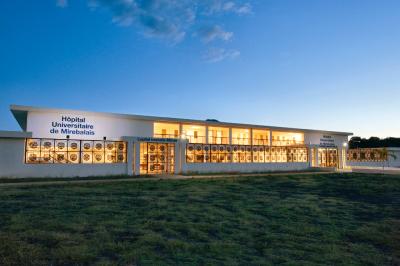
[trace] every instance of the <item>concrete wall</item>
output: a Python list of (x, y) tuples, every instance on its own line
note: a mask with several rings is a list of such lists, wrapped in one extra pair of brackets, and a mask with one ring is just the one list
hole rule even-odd
[(25, 139), (21, 138), (0, 138), (0, 177), (48, 177), (77, 177), (94, 176), (117, 175), (128, 174), (127, 163), (105, 164), (24, 164), (24, 147)]
[(302, 163), (297, 163), (185, 163), (183, 166), (183, 173), (188, 173), (192, 172), (197, 173), (205, 173), (228, 172), (258, 172), (281, 171), (293, 171), (304, 170), (309, 169), (309, 163)]
[(386, 167), (391, 167), (400, 168), (400, 148), (388, 148), (389, 153), (390, 152), (392, 152), (396, 155), (397, 159), (393, 159), (393, 158), (389, 156), (388, 161), (382, 162), (372, 162), (365, 161), (363, 162), (347, 161), (347, 165), (351, 167), (357, 168), (368, 167), (382, 167), (383, 165)]
[[(25, 138), (30, 137), (28, 133), (22, 134), (12, 134), (7, 132), (0, 136), (0, 177), (73, 177), (123, 175), (139, 174), (139, 145), (138, 138), (134, 137), (122, 137), (124, 141), (128, 142), (127, 163), (103, 164), (25, 164), (24, 160), (25, 154)], [(200, 173), (233, 172), (257, 172), (280, 171), (288, 171), (305, 170), (310, 168), (310, 163), (306, 162), (280, 163), (186, 163), (185, 152), (187, 140), (179, 140), (176, 142), (175, 155), (175, 173), (185, 173), (196, 172)], [(398, 149), (398, 161), (389, 164), (392, 167), (400, 167), (400, 149)], [(378, 163), (379, 166), (383, 165)]]

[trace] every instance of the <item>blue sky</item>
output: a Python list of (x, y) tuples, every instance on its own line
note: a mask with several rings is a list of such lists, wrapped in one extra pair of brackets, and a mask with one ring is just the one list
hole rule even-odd
[(336, 0), (316, 1), (220, 0), (60, 0), (27, 1), (0, 1), (0, 130), (19, 130), (9, 110), (9, 105), (13, 104), (200, 119), (215, 118), (224, 121), (307, 128), (347, 131), (363, 136), (400, 136), (400, 25), (400, 1)]

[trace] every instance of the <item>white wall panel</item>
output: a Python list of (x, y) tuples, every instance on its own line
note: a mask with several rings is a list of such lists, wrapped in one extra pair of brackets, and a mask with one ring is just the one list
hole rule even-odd
[[(103, 116), (101, 115), (87, 115), (83, 112), (78, 114), (74, 113), (61, 113), (51, 112), (47, 113), (43, 112), (29, 112), (27, 122), (27, 131), (31, 131), (34, 138), (66, 138), (67, 134), (72, 139), (103, 139), (103, 137), (107, 137), (107, 139), (116, 139), (122, 136), (137, 136), (146, 137), (153, 136), (153, 121), (136, 120), (124, 118)], [(68, 129), (74, 130), (78, 130), (80, 134), (68, 134), (64, 131)], [(62, 121), (63, 117), (72, 119), (79, 118), (79, 122)], [(78, 128), (87, 126), (87, 125), (91, 128)], [(63, 123), (62, 127), (55, 126)], [(87, 132), (81, 132), (85, 130)], [(67, 125), (71, 126), (68, 128)]]

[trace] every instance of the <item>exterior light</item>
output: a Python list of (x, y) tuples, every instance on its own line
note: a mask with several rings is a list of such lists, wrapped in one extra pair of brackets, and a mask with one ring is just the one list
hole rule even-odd
[(344, 146), (346, 148), (348, 145), (347, 141), (346, 143), (345, 141), (343, 144), (343, 148)]

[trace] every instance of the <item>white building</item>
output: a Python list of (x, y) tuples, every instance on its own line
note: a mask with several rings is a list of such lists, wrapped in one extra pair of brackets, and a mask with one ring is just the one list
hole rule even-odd
[(283, 171), (305, 170), (311, 167), (319, 167), (342, 168), (346, 167), (346, 150), (348, 138), (353, 133), (328, 131), (221, 122), (214, 120), (197, 120), (135, 115), (106, 113), (43, 108), (11, 105), (11, 111), (21, 127), (22, 132), (14, 132), (0, 131), (0, 147), (2, 151), (0, 161), (0, 177), (42, 177), (46, 176), (63, 177), (102, 175), (129, 175), (175, 173), (248, 172)]

